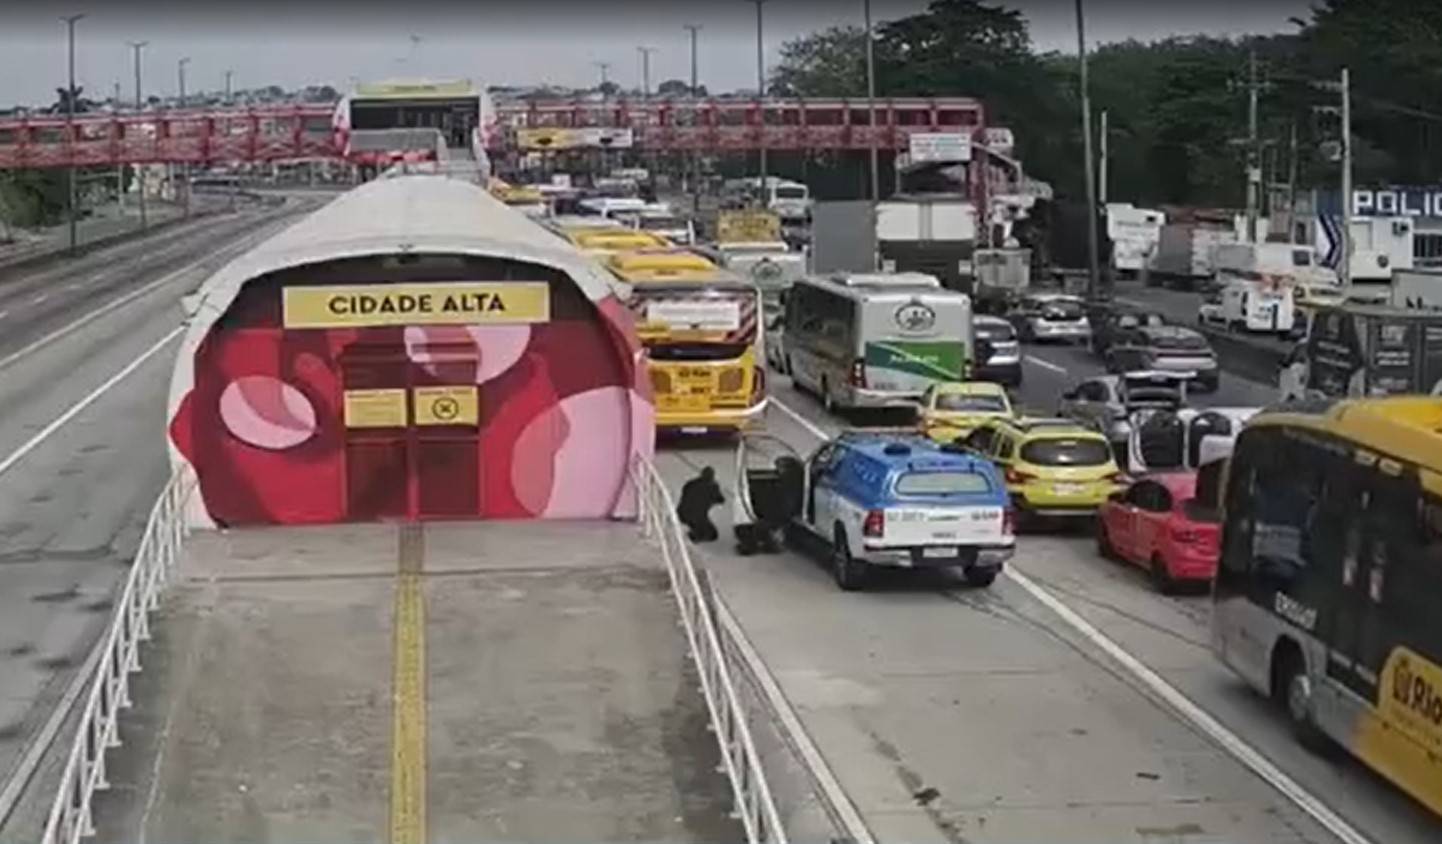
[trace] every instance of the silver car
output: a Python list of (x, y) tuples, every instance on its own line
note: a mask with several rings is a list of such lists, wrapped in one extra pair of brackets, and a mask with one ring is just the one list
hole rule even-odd
[(973, 380), (995, 382), (1012, 388), (1022, 384), (1022, 369), (1020, 349), (1016, 333), (1010, 323), (999, 317), (983, 315), (973, 315), (973, 334), (978, 340), (985, 339), (990, 344), (992, 353), (988, 360), (978, 362), (974, 365), (971, 376)]
[(1219, 370), (1217, 358), (1204, 335), (1188, 327), (1159, 325), (1137, 327), (1119, 331), (1108, 347), (1104, 355), (1107, 371), (1115, 373), (1143, 370), (1194, 373), (1197, 385), (1210, 393), (1219, 387)]
[(1045, 293), (1026, 295), (1007, 316), (1024, 342), (1055, 341), (1078, 343), (1088, 342), (1091, 336), (1091, 327), (1080, 297), (1057, 293)]
[(1163, 410), (1176, 410), (1186, 404), (1186, 383), (1189, 379), (1175, 373), (1150, 371), (1087, 378), (1063, 394), (1059, 402), (1057, 415), (1077, 420), (1104, 434), (1113, 445), (1119, 462), (1125, 461), (1132, 430), (1132, 415), (1138, 411)]

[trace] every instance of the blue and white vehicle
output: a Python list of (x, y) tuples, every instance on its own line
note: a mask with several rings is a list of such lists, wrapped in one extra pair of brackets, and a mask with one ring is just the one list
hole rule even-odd
[(1015, 549), (1015, 531), (1004, 480), (991, 462), (973, 455), (947, 450), (915, 432), (846, 431), (802, 460), (792, 454), (776, 458), (772, 466), (748, 467), (748, 434), (738, 449), (737, 538), (743, 553), (770, 545), (771, 530), (782, 527), (790, 540), (827, 547), (833, 574), (839, 586), (849, 591), (863, 587), (871, 567), (926, 568), (957, 568), (973, 586), (989, 586)]

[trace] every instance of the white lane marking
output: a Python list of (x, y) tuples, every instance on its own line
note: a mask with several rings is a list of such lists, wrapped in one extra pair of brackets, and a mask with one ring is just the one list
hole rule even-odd
[(1034, 365), (1062, 374), (1068, 374), (1068, 370), (1064, 367), (1058, 365), (1036, 356), (1030, 355), (1024, 356), (1025, 361)]
[(91, 312), (39, 338), (0, 360), (0, 370), (7, 368), (12, 364), (54, 341), (115, 310), (173, 281), (177, 278), (212, 260), (218, 256), (236, 252), (248, 247), (263, 236), (267, 235), (273, 226), (267, 226), (260, 232), (243, 239), (232, 246), (204, 256), (142, 287), (111, 301)]
[(9, 312), (8, 310), (0, 310), (0, 320), (8, 316)]
[(1346, 844), (1373, 844), (1373, 842), (1238, 735), (1226, 727), (1177, 689), (1060, 600), (1014, 567), (1008, 566), (1003, 573), (1059, 617), (1092, 644), (1104, 652), (1150, 691), (1165, 702), (1181, 717), (1214, 741), (1239, 762), (1267, 782)]
[(107, 392), (126, 378), (173, 340), (184, 332), (188, 326), (182, 324), (172, 329), (139, 356), (61, 414), (0, 462), (0, 475), (3, 475), (43, 442)]
[(777, 398), (772, 395), (771, 403), (806, 429), (810, 433), (820, 439), (825, 440), (831, 439), (831, 435), (823, 429)]
[(49, 294), (43, 293), (35, 296), (30, 300), (32, 304), (39, 304), (44, 302), (49, 298)]
[[(1329, 808), (1324, 802), (1293, 779), (1238, 735), (1227, 728), (1143, 663), (1095, 627), (1064, 603), (1012, 566), (1008, 566), (1002, 572), (1094, 645), (1107, 654), (1138, 681), (1173, 708), (1176, 713), (1218, 744), (1234, 758), (1271, 785), (1305, 812), (1347, 844), (1374, 844), (1370, 840)], [(814, 435), (822, 439), (831, 439), (829, 434), (786, 404), (773, 398), (773, 404)]]
[(772, 711), (780, 722), (782, 732), (804, 764), (852, 844), (875, 844), (876, 840), (808, 732), (767, 665), (751, 643), (719, 591), (713, 596), (717, 619), (733, 643), (747, 670), (754, 678)]

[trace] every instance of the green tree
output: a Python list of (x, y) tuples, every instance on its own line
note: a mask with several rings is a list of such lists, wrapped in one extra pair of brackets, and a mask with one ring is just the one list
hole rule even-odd
[(781, 96), (833, 97), (859, 97), (867, 94), (865, 63), (866, 34), (863, 28), (852, 26), (834, 26), (825, 30), (786, 42), (781, 46), (780, 59), (773, 69), (769, 83), (770, 94)]

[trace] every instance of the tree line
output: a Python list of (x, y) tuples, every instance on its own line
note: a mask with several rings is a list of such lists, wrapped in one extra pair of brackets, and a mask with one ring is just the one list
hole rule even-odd
[[(1249, 89), (1256, 78), (1260, 158), (1268, 183), (1285, 181), (1292, 166), (1292, 135), (1296, 135), (1295, 169), (1299, 188), (1338, 185), (1337, 142), (1341, 135), (1338, 81), (1342, 67), (1350, 69), (1354, 183), (1435, 184), (1442, 180), (1442, 0), (1320, 0), (1305, 18), (1290, 19), (1294, 33), (1236, 38), (1180, 35), (1152, 42), (1128, 41), (1091, 47), (1089, 69), (1094, 132), (1100, 111), (1108, 112), (1109, 198), (1146, 204), (1236, 207), (1244, 202)], [(877, 96), (972, 96), (984, 102), (988, 124), (1013, 129), (1019, 157), (1030, 175), (1051, 183), (1061, 197), (1084, 196), (1079, 74), (1075, 54), (1037, 52), (1020, 12), (980, 0), (933, 0), (925, 12), (876, 25), (873, 36)], [(861, 27), (833, 27), (785, 43), (769, 81), (770, 93), (781, 96), (865, 97), (866, 32)]]

